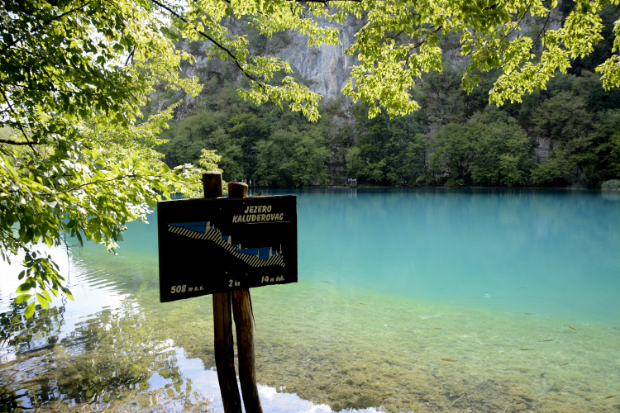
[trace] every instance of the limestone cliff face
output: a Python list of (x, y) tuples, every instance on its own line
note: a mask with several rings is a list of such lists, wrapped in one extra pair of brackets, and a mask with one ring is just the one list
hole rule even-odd
[[(356, 57), (345, 54), (345, 50), (353, 43), (355, 34), (363, 25), (362, 21), (353, 18), (343, 25), (336, 25), (325, 22), (321, 24), (338, 28), (341, 44), (333, 46), (309, 47), (307, 37), (298, 33), (289, 33), (285, 35), (286, 40), (278, 39), (268, 39), (260, 47), (250, 44), (251, 51), (260, 55), (262, 51), (276, 56), (289, 62), (296, 75), (300, 76), (313, 92), (319, 93), (323, 98), (321, 103), (325, 103), (339, 96), (349, 77), (352, 66), (357, 63)], [(183, 76), (196, 76), (202, 80), (206, 80), (213, 75), (221, 75), (225, 73), (228, 78), (240, 78), (241, 74), (236, 67), (218, 60), (208, 60), (203, 51), (211, 42), (199, 44), (180, 41), (177, 46), (193, 54), (195, 61), (191, 64), (186, 62), (182, 64)], [(159, 110), (169, 102), (184, 100), (176, 110), (175, 120), (180, 121), (191, 112), (202, 96), (195, 98), (180, 92), (170, 96), (163, 96), (159, 93), (155, 93), (151, 96), (153, 108)], [(244, 25), (232, 20), (226, 24), (230, 31), (234, 33), (242, 33)]]
[(338, 96), (349, 78), (351, 67), (357, 63), (357, 58), (345, 55), (345, 50), (354, 42), (355, 34), (363, 25), (362, 20), (350, 19), (345, 25), (330, 25), (339, 29), (339, 39), (341, 44), (334, 46), (322, 46), (318, 48), (310, 48), (307, 43), (307, 38), (299, 34), (293, 35), (291, 43), (276, 53), (277, 56), (289, 62), (293, 70), (301, 75), (303, 79), (310, 81), (309, 86), (312, 91), (321, 94), (324, 98), (322, 102), (326, 102)]

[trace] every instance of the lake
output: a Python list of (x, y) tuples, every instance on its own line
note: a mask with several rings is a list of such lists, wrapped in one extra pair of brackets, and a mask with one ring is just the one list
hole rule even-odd
[[(299, 283), (252, 289), (252, 298), (256, 323), (257, 375), (264, 412), (534, 412), (615, 412), (620, 411), (620, 192), (485, 189), (307, 189), (303, 190), (263, 190), (263, 195), (298, 195)], [(159, 304), (156, 221), (152, 214), (151, 224), (131, 223), (116, 257), (94, 244), (46, 250), (57, 259), (75, 297), (75, 302), (57, 301), (49, 311), (39, 308), (33, 320), (23, 320), (24, 305), (12, 305), (20, 266), (1, 263), (0, 306), (0, 411), (13, 411), (19, 408), (64, 411), (178, 411), (223, 412), (214, 365), (211, 296)]]

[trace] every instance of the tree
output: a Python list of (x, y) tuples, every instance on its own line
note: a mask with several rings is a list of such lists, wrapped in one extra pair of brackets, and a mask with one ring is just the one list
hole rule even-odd
[(493, 106), (488, 106), (485, 112), (475, 115), (471, 122), (485, 125), (484, 131), (476, 142), (474, 150), (476, 154), (472, 169), (472, 179), (475, 184), (487, 184), (496, 185), (502, 183), (510, 186), (524, 183), (530, 174), (531, 165), (531, 153), (532, 145), (524, 130), (520, 127), (515, 119), (510, 117), (504, 112)]
[(424, 153), (421, 157), (420, 151), (425, 151), (426, 147), (421, 148), (422, 140), (420, 133), (425, 119), (417, 114), (390, 117), (385, 111), (369, 120), (368, 115), (369, 107), (363, 103), (353, 106), (357, 130), (357, 147), (349, 149), (346, 158), (348, 175), (357, 178), (362, 178), (379, 184), (388, 182), (392, 185), (400, 185), (406, 180), (419, 178), (420, 167), (425, 167), (415, 163), (426, 158)]
[(598, 117), (591, 136), (595, 146), (597, 163), (594, 168), (590, 168), (590, 175), (594, 175), (597, 181), (600, 182), (615, 178), (620, 178), (620, 110), (616, 109), (603, 112)]
[(5, 1), (0, 13), (0, 122), (15, 132), (0, 141), (0, 253), (5, 260), (20, 252), (24, 254), (24, 269), (19, 276), (22, 282), (16, 302), (31, 301), (26, 310), (27, 318), (33, 314), (36, 301), (46, 309), (53, 296), (61, 290), (71, 299), (70, 293), (50, 258), (33, 250), (33, 245), (41, 241), (49, 245), (59, 245), (66, 234), (100, 243), (113, 251), (127, 221), (143, 219), (160, 194), (169, 194), (170, 184), (183, 182), (161, 162), (161, 156), (151, 148), (161, 142), (156, 138), (172, 114), (173, 107), (138, 125), (139, 108), (156, 83), (162, 81), (191, 93), (198, 92), (198, 84), (192, 79), (178, 79), (179, 60), (188, 56), (174, 50), (149, 2), (111, 1), (59, 2), (32, 1)]
[(254, 174), (261, 185), (274, 185), (285, 186), (290, 176), (285, 166), (289, 163), (293, 146), (291, 135), (283, 130), (277, 130), (268, 139), (257, 142), (255, 149), (257, 157), (257, 164)]
[(409, 181), (408, 183), (410, 186), (422, 184), (429, 179), (428, 174), (428, 140), (424, 134), (416, 133), (411, 140), (407, 143), (407, 147), (403, 155), (405, 159), (401, 170), (405, 178)]
[(475, 148), (480, 138), (487, 131), (485, 125), (477, 123), (465, 124), (459, 124), (451, 123), (440, 129), (432, 139), (432, 145), (435, 149), (430, 158), (430, 164), (433, 174), (435, 174), (437, 180), (445, 182), (446, 186), (465, 185), (471, 183), (471, 177), (472, 167), (476, 156)]
[(326, 185), (329, 181), (329, 177), (324, 166), (329, 154), (329, 150), (326, 145), (326, 140), (321, 136), (315, 136), (305, 133), (298, 138), (290, 161), (287, 166), (290, 171), (292, 180), (295, 186), (300, 186), (314, 184)]
[(530, 129), (534, 136), (551, 140), (552, 144), (567, 142), (585, 134), (590, 127), (592, 115), (585, 110), (585, 104), (584, 99), (580, 96), (576, 96), (570, 91), (561, 92), (545, 101), (537, 108), (533, 112), (531, 117), (533, 125)]

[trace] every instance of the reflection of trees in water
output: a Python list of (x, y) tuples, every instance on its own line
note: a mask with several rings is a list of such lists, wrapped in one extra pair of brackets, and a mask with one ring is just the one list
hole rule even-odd
[(61, 327), (64, 323), (65, 306), (53, 307), (46, 311), (44, 309), (45, 316), (41, 316), (42, 312), (42, 308), (37, 304), (37, 308), (39, 316), (26, 320), (23, 313), (28, 303), (11, 304), (11, 311), (0, 314), (0, 346), (5, 347), (11, 347), (22, 353), (29, 351), (33, 348), (40, 349), (41, 347), (52, 348), (58, 340), (58, 335)]
[[(164, 405), (169, 409), (181, 411), (205, 411), (209, 402), (192, 389), (191, 381), (183, 378), (177, 365), (176, 353), (161, 326), (156, 325), (142, 313), (133, 300), (125, 300), (118, 310), (104, 309), (87, 320), (77, 324), (75, 330), (58, 342), (59, 331), (64, 322), (64, 306), (44, 310), (40, 307), (32, 320), (25, 320), (23, 316), (25, 305), (12, 305), (11, 311), (0, 315), (0, 338), (7, 349), (15, 351), (13, 360), (0, 364), (0, 411), (28, 410), (40, 407), (56, 409), (60, 411), (99, 411), (111, 408), (133, 411), (150, 410), (154, 407)], [(150, 388), (154, 381), (159, 382), (156, 390)]]

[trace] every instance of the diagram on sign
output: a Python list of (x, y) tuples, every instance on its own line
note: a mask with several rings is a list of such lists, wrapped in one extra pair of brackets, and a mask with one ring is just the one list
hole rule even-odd
[(168, 231), (177, 234), (194, 239), (212, 242), (230, 253), (236, 258), (251, 266), (259, 268), (274, 265), (285, 267), (284, 257), (277, 251), (273, 251), (271, 247), (242, 248), (242, 244), (232, 244), (232, 235), (223, 235), (220, 230), (211, 225), (209, 221), (203, 221), (201, 222), (173, 223), (168, 223)]

